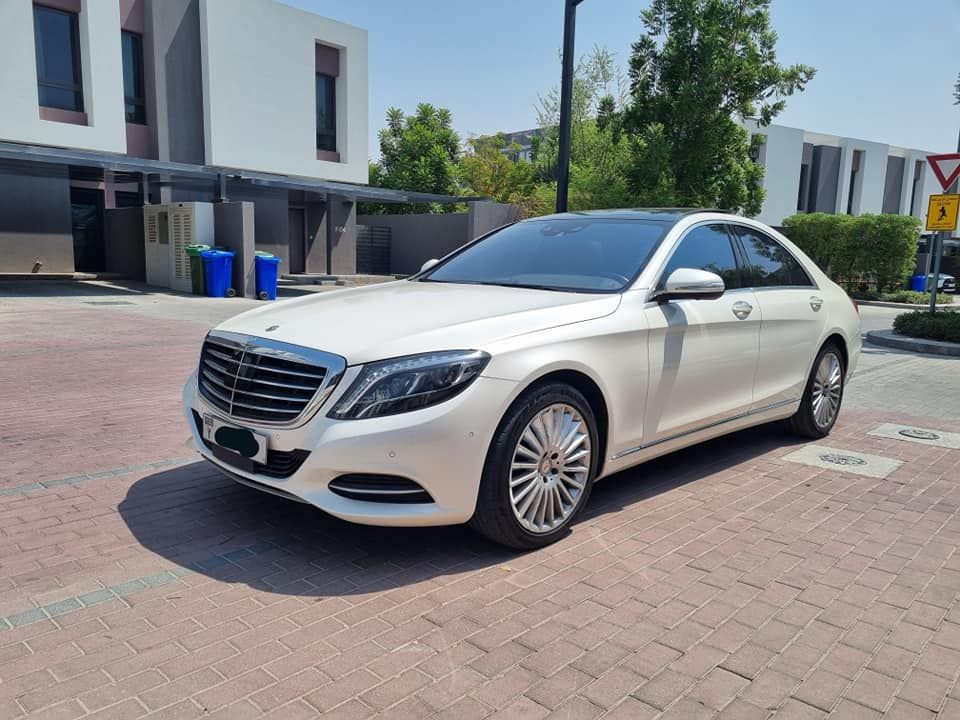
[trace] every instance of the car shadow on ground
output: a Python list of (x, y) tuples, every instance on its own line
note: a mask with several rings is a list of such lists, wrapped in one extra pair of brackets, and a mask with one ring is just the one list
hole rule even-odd
[[(260, 492), (229, 480), (204, 461), (147, 476), (132, 485), (118, 510), (140, 545), (177, 565), (222, 582), (242, 583), (263, 591), (318, 598), (379, 592), (434, 578), (505, 563), (521, 554), (485, 541), (464, 526), (428, 528), (381, 528), (356, 525), (334, 518), (315, 508)], [(598, 482), (579, 523), (641, 503), (663, 493), (800, 442), (775, 424), (738, 432), (640, 465)]]

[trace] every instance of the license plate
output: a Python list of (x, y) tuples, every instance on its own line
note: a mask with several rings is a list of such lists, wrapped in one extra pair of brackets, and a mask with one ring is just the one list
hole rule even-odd
[(268, 444), (267, 437), (247, 429), (224, 422), (212, 414), (204, 414), (203, 421), (203, 438), (221, 447), (234, 452), (257, 463), (266, 464)]

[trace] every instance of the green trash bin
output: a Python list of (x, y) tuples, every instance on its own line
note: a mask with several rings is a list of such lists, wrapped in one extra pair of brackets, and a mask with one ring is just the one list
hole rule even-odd
[(193, 294), (201, 295), (205, 295), (205, 282), (203, 265), (201, 255), (203, 251), (211, 249), (211, 246), (203, 244), (196, 244), (194, 245), (188, 245), (185, 249), (190, 261), (192, 290)]

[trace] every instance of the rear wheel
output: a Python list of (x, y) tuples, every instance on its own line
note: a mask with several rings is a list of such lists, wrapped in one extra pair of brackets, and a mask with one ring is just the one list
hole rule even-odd
[(496, 433), (489, 449), (481, 481), (476, 511), (470, 523), (475, 530), (495, 542), (519, 549), (542, 547), (562, 537), (587, 502), (596, 470), (599, 444), (594, 416), (589, 404), (581, 393), (569, 385), (557, 383), (530, 390), (511, 406)]
[(808, 380), (800, 406), (795, 415), (787, 420), (787, 427), (792, 433), (811, 438), (822, 438), (829, 434), (838, 417), (843, 397), (845, 370), (840, 349), (833, 343), (829, 343), (820, 350)]

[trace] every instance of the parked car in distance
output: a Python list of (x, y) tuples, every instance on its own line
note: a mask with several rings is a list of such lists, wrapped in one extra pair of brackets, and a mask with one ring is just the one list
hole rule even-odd
[[(937, 291), (952, 293), (956, 292), (956, 278), (952, 275), (939, 272), (937, 282)], [(927, 286), (932, 288), (933, 282), (933, 273), (927, 275)]]
[(660, 455), (749, 426), (780, 420), (801, 437), (820, 438), (831, 432), (860, 350), (859, 315), (845, 292), (781, 234), (756, 221), (715, 211), (631, 210), (558, 214), (514, 223), (478, 239), (405, 280), (289, 300), (240, 314), (211, 331), (203, 344), (198, 367), (184, 387), (183, 403), (193, 442), (202, 456), (235, 480), (267, 492), (311, 504), (335, 516), (358, 523), (405, 526), (469, 523), (480, 533), (504, 545), (523, 549), (546, 545), (563, 535), (585, 505), (595, 481)]

